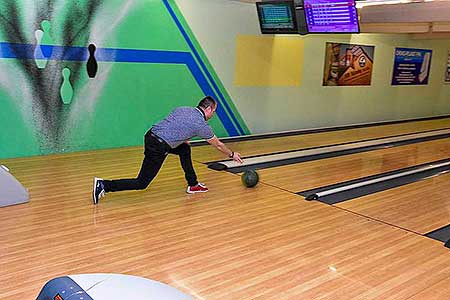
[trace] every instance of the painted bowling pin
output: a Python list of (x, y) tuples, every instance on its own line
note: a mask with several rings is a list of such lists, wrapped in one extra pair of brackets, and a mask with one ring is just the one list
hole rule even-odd
[(61, 98), (63, 103), (67, 105), (71, 103), (73, 96), (73, 89), (70, 82), (70, 78), (71, 72), (69, 68), (64, 68), (62, 72), (63, 76), (63, 80), (62, 85), (60, 91)]
[(86, 67), (87, 67), (87, 72), (89, 77), (91, 78), (95, 78), (96, 75), (98, 70), (98, 66), (97, 61), (95, 57), (96, 46), (94, 44), (90, 44), (88, 47), (89, 52), (89, 56)]
[(46, 66), (47, 62), (41, 48), (41, 43), (44, 33), (41, 29), (35, 31), (36, 42), (36, 46), (34, 51), (34, 55), (36, 66), (40, 69), (44, 69)]

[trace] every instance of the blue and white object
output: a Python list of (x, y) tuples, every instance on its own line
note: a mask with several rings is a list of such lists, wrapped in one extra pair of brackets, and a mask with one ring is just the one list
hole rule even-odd
[(422, 49), (400, 48), (396, 48), (392, 81), (392, 85), (427, 85), (429, 77), (431, 64), (432, 50)]
[(356, 7), (355, 0), (304, 0), (304, 8), (306, 21), (309, 33), (359, 33), (359, 28), (358, 15)]
[(174, 288), (160, 282), (135, 276), (118, 274), (82, 274), (78, 275), (72, 275), (56, 278), (51, 280), (45, 284), (36, 300), (122, 300), (126, 299), (165, 300), (192, 300), (192, 297)]

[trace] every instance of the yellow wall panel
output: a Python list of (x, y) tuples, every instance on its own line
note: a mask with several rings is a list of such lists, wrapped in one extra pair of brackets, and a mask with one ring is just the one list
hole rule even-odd
[(259, 36), (241, 35), (237, 37), (236, 46), (236, 57), (234, 83), (237, 86), (299, 86), (301, 82), (304, 52), (304, 43), (302, 39), (297, 37), (279, 36)]

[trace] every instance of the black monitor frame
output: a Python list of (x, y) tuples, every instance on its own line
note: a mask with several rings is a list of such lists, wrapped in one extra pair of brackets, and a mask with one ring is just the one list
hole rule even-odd
[[(295, 6), (294, 5), (294, 1), (291, 1), (283, 0), (281, 1), (272, 1), (256, 2), (258, 17), (260, 27), (262, 35), (263, 34), (299, 34), (298, 29)], [(284, 4), (288, 5), (291, 11), (291, 12), (294, 28), (290, 29), (284, 28), (275, 29), (271, 29), (263, 28), (261, 20), (262, 20), (261, 9), (260, 7), (266, 5), (275, 5), (278, 4)]]

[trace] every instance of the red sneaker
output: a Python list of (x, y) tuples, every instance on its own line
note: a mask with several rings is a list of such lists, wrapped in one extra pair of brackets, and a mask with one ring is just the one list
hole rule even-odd
[(208, 190), (208, 188), (202, 183), (198, 183), (197, 185), (193, 186), (188, 186), (186, 193), (192, 194), (197, 193), (207, 192)]

